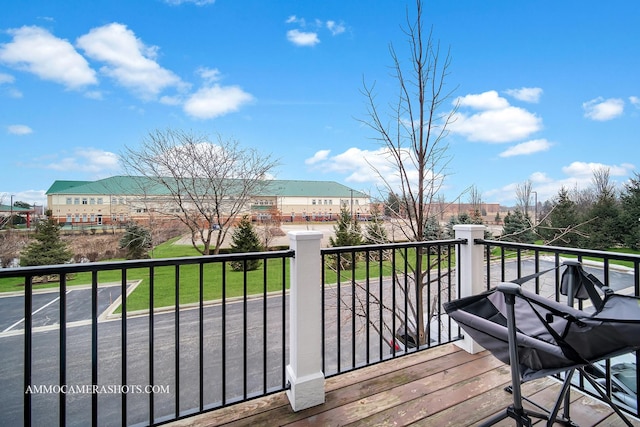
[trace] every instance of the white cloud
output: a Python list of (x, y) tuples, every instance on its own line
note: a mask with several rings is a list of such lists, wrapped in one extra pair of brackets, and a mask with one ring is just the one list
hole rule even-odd
[(285, 22), (289, 24), (295, 23), (303, 26), (306, 24), (304, 19), (300, 18), (299, 18), (295, 15), (290, 15)]
[(80, 55), (68, 41), (56, 37), (43, 28), (32, 26), (24, 26), (18, 29), (9, 30), (9, 34), (13, 35), (13, 40), (9, 43), (0, 45), (0, 61), (12, 67), (32, 73), (45, 80), (53, 81), (62, 84), (70, 89), (78, 89), (97, 83), (95, 71), (91, 69), (85, 58)]
[(640, 98), (636, 96), (630, 96), (629, 99), (630, 103), (636, 107), (636, 108), (640, 108)]
[[(364, 150), (356, 147), (352, 147), (334, 156), (329, 156), (329, 150), (318, 151), (312, 158), (307, 159), (305, 163), (311, 166), (315, 170), (319, 170), (325, 173), (338, 173), (346, 176), (345, 181), (350, 183), (367, 184), (383, 187), (389, 186), (400, 191), (400, 177), (397, 166), (386, 146), (376, 150)], [(410, 160), (408, 151), (404, 160), (405, 170), (409, 180), (417, 184), (418, 173), (413, 167), (416, 163)]]
[(315, 153), (314, 156), (305, 160), (305, 164), (310, 165), (312, 165), (327, 159), (329, 154), (330, 154), (330, 150), (320, 150)]
[(196, 72), (205, 82), (210, 83), (220, 80), (221, 73), (220, 72), (216, 67), (216, 69), (212, 69), (207, 67), (201, 67), (196, 70)]
[(344, 23), (333, 20), (324, 21), (319, 19), (312, 20), (309, 24), (304, 18), (297, 17), (296, 15), (291, 15), (284, 21), (288, 24), (294, 24), (299, 28), (290, 30), (286, 34), (289, 41), (298, 46), (314, 46), (320, 42), (319, 32), (329, 31), (332, 36), (338, 36), (346, 31), (346, 27)]
[(33, 131), (30, 127), (25, 125), (18, 124), (16, 125), (11, 125), (7, 127), (8, 131), (8, 133), (15, 135), (27, 135), (33, 133)]
[(13, 83), (15, 80), (15, 78), (11, 75), (3, 73), (0, 73), (0, 84), (6, 84)]
[[(554, 198), (562, 187), (571, 190), (576, 189), (581, 190), (589, 188), (592, 184), (593, 171), (607, 167), (612, 178), (617, 177), (625, 180), (632, 174), (635, 169), (634, 165), (626, 163), (618, 165), (610, 165), (594, 162), (582, 162), (576, 161), (562, 168), (561, 171), (564, 176), (560, 178), (554, 178), (543, 172), (535, 172), (530, 175), (529, 179), (532, 183), (532, 189), (537, 192), (538, 197), (538, 201), (543, 202)], [(485, 192), (483, 196), (494, 201), (509, 204), (515, 204), (514, 200), (518, 183), (511, 183), (502, 187)]]
[(521, 155), (527, 155), (543, 151), (548, 151), (552, 144), (545, 139), (538, 139), (520, 143), (511, 147), (499, 154), (500, 157), (509, 157)]
[(100, 91), (86, 91), (84, 94), (84, 96), (90, 99), (98, 100), (102, 100), (103, 98), (103, 93)]
[(517, 140), (526, 138), (541, 129), (541, 119), (535, 115), (521, 108), (511, 106), (500, 110), (491, 110), (481, 112), (470, 115), (462, 113), (456, 113), (454, 117), (454, 121), (450, 126), (450, 132), (461, 134), (471, 141), (483, 141), (493, 143), (497, 143), (512, 142)]
[(506, 99), (499, 96), (497, 91), (493, 90), (478, 94), (470, 94), (463, 97), (459, 97), (453, 102), (459, 104), (460, 107), (469, 107), (478, 110), (488, 110), (503, 109), (509, 107), (509, 103)]
[(344, 24), (340, 23), (338, 23), (334, 22), (336, 21), (330, 20), (326, 22), (326, 26), (327, 28), (334, 36), (342, 33), (346, 31)]
[(287, 31), (287, 39), (296, 45), (301, 46), (313, 46), (321, 42), (316, 32), (304, 32), (296, 29)]
[(45, 168), (62, 171), (88, 172), (94, 174), (105, 173), (109, 171), (115, 171), (119, 169), (118, 157), (116, 154), (102, 150), (91, 148), (77, 148), (72, 155), (60, 159), (56, 159), (45, 166)]
[(158, 48), (154, 46), (148, 47), (129, 30), (124, 24), (112, 23), (92, 29), (89, 33), (78, 38), (77, 43), (89, 57), (107, 64), (101, 68), (101, 72), (116, 80), (119, 84), (132, 90), (144, 98), (151, 98), (156, 96), (165, 89), (169, 87), (179, 87), (183, 86), (180, 78), (170, 71), (161, 67), (156, 61)]
[[(463, 97), (459, 97), (453, 102), (458, 104), (459, 110), (454, 116), (449, 128), (450, 132), (459, 134), (471, 141), (481, 141), (493, 143), (500, 143), (517, 141), (528, 137), (542, 128), (542, 120), (534, 114), (522, 108), (511, 106), (505, 98), (499, 96), (497, 92), (492, 90), (479, 94), (470, 94)], [(476, 112), (462, 111), (466, 108), (479, 111)]]
[(202, 6), (215, 3), (215, 0), (165, 0), (165, 3), (172, 5), (179, 5), (187, 3), (191, 3), (197, 6)]
[(15, 98), (22, 98), (23, 96), (22, 92), (19, 90), (15, 88), (9, 88), (8, 91), (10, 97)]
[(562, 168), (563, 173), (577, 179), (586, 178), (591, 179), (594, 171), (604, 169), (609, 169), (610, 176), (626, 176), (634, 170), (634, 165), (624, 163), (620, 165), (606, 165), (601, 163), (589, 162), (590, 163), (577, 161), (571, 163), (571, 164)]
[(504, 91), (509, 95), (521, 101), (533, 103), (538, 103), (543, 92), (542, 88), (532, 88), (525, 87), (518, 89), (511, 89)]
[(221, 86), (216, 84), (202, 88), (188, 98), (183, 107), (185, 112), (191, 116), (202, 119), (209, 119), (224, 115), (228, 113), (237, 111), (241, 106), (254, 100), (252, 95), (244, 91), (238, 86)]
[(598, 97), (582, 104), (582, 106), (585, 112), (584, 117), (597, 121), (605, 121), (613, 119), (621, 115), (624, 109), (624, 100), (617, 98), (613, 98), (605, 99), (601, 97)]
[(37, 190), (29, 189), (31, 190), (18, 191), (14, 193), (14, 201), (22, 201), (28, 203), (32, 205), (42, 206), (46, 205), (47, 201), (46, 190)]

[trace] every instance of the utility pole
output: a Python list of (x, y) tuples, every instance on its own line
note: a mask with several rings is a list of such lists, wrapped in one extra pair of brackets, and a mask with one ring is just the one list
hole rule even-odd
[(533, 193), (535, 198), (534, 205), (534, 216), (533, 225), (536, 226), (537, 224), (537, 191), (531, 191), (531, 193)]
[(11, 195), (10, 198), (10, 228), (13, 228), (14, 223), (13, 218), (13, 199), (14, 195)]
[(353, 191), (354, 190), (350, 189), (350, 213), (352, 220), (354, 219), (353, 210)]

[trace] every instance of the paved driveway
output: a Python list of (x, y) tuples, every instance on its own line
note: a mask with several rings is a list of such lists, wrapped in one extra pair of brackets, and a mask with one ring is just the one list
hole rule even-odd
[[(60, 299), (60, 292), (56, 289), (35, 291), (32, 298), (33, 327), (34, 331), (51, 326), (58, 325), (59, 321)], [(24, 308), (25, 300), (24, 295), (0, 295), (0, 336), (18, 333), (24, 330)], [(66, 295), (66, 308), (67, 322), (79, 324), (90, 323), (91, 319), (91, 304), (86, 302), (91, 300), (91, 286), (75, 286), (67, 288)], [(121, 284), (116, 284), (99, 285), (98, 292), (98, 316), (105, 314), (116, 304), (121, 294)]]

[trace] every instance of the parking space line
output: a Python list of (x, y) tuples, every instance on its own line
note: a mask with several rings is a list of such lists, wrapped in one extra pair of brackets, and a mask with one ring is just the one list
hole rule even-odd
[[(61, 298), (58, 296), (52, 300), (38, 309), (36, 311), (32, 312), (32, 316), (59, 300)], [(25, 318), (22, 318), (6, 329), (2, 332), (4, 333), (9, 331), (23, 322), (24, 322)], [(72, 290), (67, 290), (66, 293), (67, 294)]]

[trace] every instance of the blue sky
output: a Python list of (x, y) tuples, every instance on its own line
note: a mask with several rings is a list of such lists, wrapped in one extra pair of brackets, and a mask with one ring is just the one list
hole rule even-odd
[[(334, 0), (312, 1), (280, 0), (92, 0), (26, 0), (3, 3), (0, 19), (0, 195), (6, 205), (10, 199), (43, 204), (45, 191), (56, 180), (92, 180), (119, 174), (118, 158), (125, 146), (136, 147), (151, 130), (171, 128), (233, 139), (281, 159), (275, 177), (281, 179), (333, 180), (359, 190), (376, 193), (376, 178), (366, 163), (382, 148), (372, 139), (376, 136), (359, 121), (367, 118), (366, 100), (362, 94), (363, 82), (375, 85), (381, 101), (395, 94), (396, 82), (390, 75), (390, 42), (401, 59), (408, 59), (407, 43), (400, 27), (415, 8), (412, 0)], [(425, 19), (443, 49), (451, 48), (452, 65), (446, 81), (460, 107), (448, 138), (450, 161), (445, 193), (450, 200), (474, 184), (486, 202), (514, 203), (516, 186), (530, 179), (540, 201), (553, 197), (561, 186), (587, 188), (594, 168), (608, 167), (611, 179), (620, 185), (640, 170), (640, 2), (630, 0), (590, 1), (434, 0), (425, 2)]]

